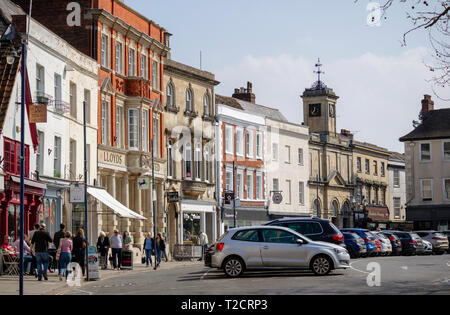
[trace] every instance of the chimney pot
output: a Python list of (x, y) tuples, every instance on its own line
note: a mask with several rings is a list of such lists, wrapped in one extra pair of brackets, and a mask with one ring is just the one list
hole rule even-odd
[(421, 115), (424, 116), (429, 113), (429, 112), (434, 110), (434, 101), (432, 101), (431, 96), (431, 95), (424, 94), (424, 99), (421, 101), (422, 107)]

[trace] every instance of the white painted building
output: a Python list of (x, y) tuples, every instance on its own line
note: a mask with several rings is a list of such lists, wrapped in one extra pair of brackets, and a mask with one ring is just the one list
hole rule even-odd
[(405, 156), (401, 154), (397, 153), (391, 153), (390, 157), (388, 161), (389, 195), (389, 210), (390, 216), (389, 220), (394, 223), (404, 222), (406, 218), (405, 210), (406, 206), (406, 181), (405, 160)]
[[(308, 186), (309, 174), (309, 129), (305, 126), (295, 124), (284, 121), (280, 121), (269, 118), (265, 119), (268, 130), (267, 135), (266, 168), (267, 183), (272, 194), (269, 203), (269, 217), (274, 218), (303, 215), (307, 215), (310, 213), (309, 204), (309, 190)], [(281, 203), (277, 204), (272, 199), (274, 192), (279, 192), (282, 197)]]
[[(47, 123), (36, 123), (36, 130), (39, 143), (35, 153), (33, 149), (30, 133), (26, 133), (26, 144), (30, 146), (29, 163), (30, 177), (46, 185), (46, 189), (35, 218), (30, 221), (44, 221), (51, 235), (59, 229), (59, 223), (64, 222), (68, 230), (74, 232), (84, 224), (84, 205), (77, 205), (69, 203), (69, 184), (77, 182), (84, 183), (84, 144), (83, 121), (83, 101), (87, 100), (87, 130), (88, 184), (92, 186), (97, 175), (97, 81), (97, 61), (81, 53), (35, 20), (31, 19), (27, 56), (27, 71), (32, 103), (47, 104)], [(21, 91), (20, 86), (20, 72), (18, 72), (3, 129), (3, 138), (20, 141), (19, 127), (20, 123), (20, 106), (15, 105), (20, 102)], [(9, 5), (11, 16), (24, 14), (20, 8)], [(91, 224), (90, 234), (97, 234), (95, 224)], [(19, 24), (16, 32), (22, 32)], [(90, 223), (94, 217), (91, 212)]]

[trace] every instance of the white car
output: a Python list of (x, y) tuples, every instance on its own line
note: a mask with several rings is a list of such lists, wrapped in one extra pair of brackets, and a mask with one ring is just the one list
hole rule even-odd
[(379, 240), (381, 247), (380, 255), (383, 255), (388, 256), (392, 254), (392, 246), (391, 242), (385, 235), (380, 232), (378, 232), (372, 231), (371, 233)]
[(425, 255), (432, 255), (433, 253), (433, 247), (432, 243), (424, 239), (422, 239), (422, 242), (425, 248), (424, 256)]

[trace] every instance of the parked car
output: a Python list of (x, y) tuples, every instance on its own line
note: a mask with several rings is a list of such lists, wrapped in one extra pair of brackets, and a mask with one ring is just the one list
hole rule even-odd
[(383, 233), (379, 232), (371, 231), (373, 232), (369, 232), (376, 237), (380, 243), (381, 247), (381, 255), (388, 256), (392, 254), (392, 246), (390, 241)]
[(423, 240), (426, 240), (432, 244), (433, 248), (433, 253), (438, 254), (443, 254), (448, 251), (449, 247), (449, 243), (448, 239), (446, 235), (440, 232), (432, 231), (415, 231), (415, 233), (419, 235)]
[(347, 232), (343, 233), (345, 245), (349, 253), (351, 258), (367, 257), (367, 249), (364, 241), (358, 234), (351, 232)]
[(448, 252), (450, 255), (450, 230), (445, 230), (447, 231), (442, 231), (440, 232), (447, 236), (449, 244), (449, 249), (447, 250), (447, 254)]
[(367, 256), (376, 256), (378, 253), (378, 248), (375, 241), (375, 237), (369, 233), (366, 233), (370, 231), (366, 229), (356, 228), (345, 228), (340, 230), (343, 232), (353, 232), (357, 234), (364, 240), (366, 247), (367, 252)]
[(432, 243), (427, 241), (428, 240), (422, 239), (422, 241), (424, 245), (424, 251), (423, 255), (432, 255), (433, 253), (433, 248)]
[(406, 255), (408, 256), (412, 255), (421, 254), (424, 252), (424, 247), (421, 238), (416, 234), (411, 232), (395, 231), (383, 231), (383, 233), (390, 232), (391, 232), (397, 236), (400, 240), (402, 244), (402, 255)]
[(333, 269), (348, 269), (350, 260), (350, 256), (345, 248), (328, 242), (317, 242), (288, 228), (277, 226), (251, 226), (231, 229), (216, 243), (208, 264), (204, 262), (208, 267), (222, 269), (227, 277), (240, 277), (246, 270), (257, 269), (308, 269), (320, 276), (326, 275)]
[(320, 241), (332, 243), (341, 246), (345, 248), (345, 244), (343, 235), (335, 225), (329, 220), (311, 216), (303, 216), (305, 217), (287, 218), (277, 219), (266, 223), (263, 225), (277, 226), (281, 226), (289, 228), (309, 238), (314, 241)]
[(400, 255), (402, 252), (402, 245), (400, 240), (395, 234), (391, 232), (383, 231), (384, 232), (380, 232), (384, 235), (390, 240), (392, 248), (392, 255)]

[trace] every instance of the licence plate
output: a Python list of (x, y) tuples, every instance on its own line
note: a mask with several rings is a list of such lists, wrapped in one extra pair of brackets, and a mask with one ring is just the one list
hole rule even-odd
[(420, 246), (422, 246), (422, 242), (420, 242), (416, 243)]

